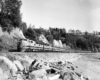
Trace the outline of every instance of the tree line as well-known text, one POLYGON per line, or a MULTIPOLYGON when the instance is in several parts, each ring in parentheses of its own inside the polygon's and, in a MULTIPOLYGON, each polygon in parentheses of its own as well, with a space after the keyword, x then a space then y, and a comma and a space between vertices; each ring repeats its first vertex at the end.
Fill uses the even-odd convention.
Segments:
POLYGON ((96 52, 100 51, 100 37, 97 36, 93 34, 88 34, 90 33, 86 32, 83 34, 82 35, 70 33, 65 31, 67 30, 63 28, 62 29, 60 28, 51 28, 51 26, 48 30, 41 28, 34 28, 30 27, 28 28, 24 28, 23 32, 26 38, 37 41, 38 40, 38 36, 41 34, 43 34, 52 45, 54 39, 57 40, 61 40, 62 42, 63 43, 70 46, 72 48, 70 49, 83 50, 96 52))

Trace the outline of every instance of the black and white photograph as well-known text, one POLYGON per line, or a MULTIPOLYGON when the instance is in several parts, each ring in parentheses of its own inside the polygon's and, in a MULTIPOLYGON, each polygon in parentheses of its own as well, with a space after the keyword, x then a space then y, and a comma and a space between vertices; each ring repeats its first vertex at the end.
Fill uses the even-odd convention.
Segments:
POLYGON ((100 0, 0 0, 0 80, 100 80, 100 0))

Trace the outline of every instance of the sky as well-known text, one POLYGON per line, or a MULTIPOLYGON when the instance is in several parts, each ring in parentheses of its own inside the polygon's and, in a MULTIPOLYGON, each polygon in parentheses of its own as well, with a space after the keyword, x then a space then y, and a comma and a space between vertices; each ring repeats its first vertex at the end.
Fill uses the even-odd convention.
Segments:
POLYGON ((82 31, 86 31, 90 32, 95 31, 100 31, 100 0, 22 0, 21 12, 22 14, 22 20, 28 24, 26 25, 35 25, 35 28, 37 28, 41 27, 47 29, 50 27, 56 28, 54 27, 61 28, 65 28, 67 30, 72 29, 77 30, 77 29, 82 31))

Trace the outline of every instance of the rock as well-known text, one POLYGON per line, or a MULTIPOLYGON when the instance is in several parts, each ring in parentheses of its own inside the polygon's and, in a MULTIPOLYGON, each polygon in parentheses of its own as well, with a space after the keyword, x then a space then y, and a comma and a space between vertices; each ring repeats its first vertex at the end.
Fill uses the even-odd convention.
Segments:
POLYGON ((58 80, 60 76, 60 74, 56 74, 50 77, 47 78, 50 80, 58 80))
POLYGON ((24 78, 19 74, 18 73, 17 78, 16 80, 24 80, 24 78))
POLYGON ((22 70, 23 72, 24 68, 20 61, 18 60, 17 60, 13 61, 13 62, 21 72, 22 70))
POLYGON ((78 66, 75 67, 78 68, 78 66))
POLYGON ((55 74, 57 71, 54 69, 48 69, 45 71, 49 74, 55 74))
POLYGON ((73 66, 70 67, 72 68, 70 69, 75 70, 73 66))
POLYGON ((72 73, 68 72, 65 72, 62 77, 62 80, 74 80, 72 73))
POLYGON ((4 65, 8 66, 8 68, 13 76, 16 76, 16 74, 18 70, 15 64, 7 58, 3 56, 0 56, 0 61, 4 61, 2 63, 2 65, 4 65))
POLYGON ((62 61, 60 61, 57 63, 61 65, 62 63, 62 61))
POLYGON ((34 71, 29 74, 29 80, 48 80, 46 71, 44 70, 46 69, 42 69, 34 71))
POLYGON ((77 72, 75 72, 77 76, 81 77, 81 74, 77 72))
POLYGON ((67 63, 72 64, 72 62, 67 61, 67 63))

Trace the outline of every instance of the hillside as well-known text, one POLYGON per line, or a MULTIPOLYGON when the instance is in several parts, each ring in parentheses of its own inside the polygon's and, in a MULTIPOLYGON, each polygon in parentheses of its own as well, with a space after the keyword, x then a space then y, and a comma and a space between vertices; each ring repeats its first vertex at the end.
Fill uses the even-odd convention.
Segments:
POLYGON ((23 34, 19 28, 15 28, 9 33, 5 31, 6 32, 3 32, 1 26, 0 28, 0 34, 1 32, 0 37, 0 50, 6 50, 7 51, 13 49, 17 49, 17 44, 19 39, 24 38, 25 38, 23 35, 23 34))

